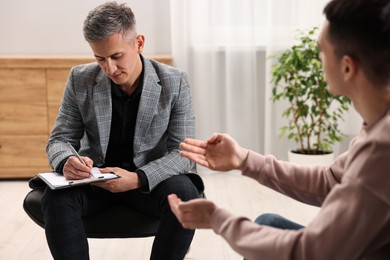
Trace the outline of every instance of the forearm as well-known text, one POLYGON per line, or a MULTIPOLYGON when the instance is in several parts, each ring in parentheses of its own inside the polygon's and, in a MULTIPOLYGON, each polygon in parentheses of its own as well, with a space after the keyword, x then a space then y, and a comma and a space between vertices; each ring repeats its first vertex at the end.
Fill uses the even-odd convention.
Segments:
POLYGON ((287 241, 286 238, 287 231, 276 229, 266 226, 260 226, 249 219, 241 216, 235 216, 226 210, 219 208, 213 212, 211 219, 211 225, 215 233, 221 235, 229 244, 234 250, 247 259, 275 259, 284 260, 291 259, 291 248, 295 241, 299 236, 297 232, 294 236, 289 235, 287 241), (279 241, 283 243, 278 243, 279 241))
POLYGON ((147 190, 151 191, 161 182, 175 175, 189 172, 194 169, 195 165, 187 159, 180 156, 177 151, 173 151, 158 159, 152 161, 138 168, 141 170, 145 173, 145 175, 148 180, 148 185, 147 190))
POLYGON ((376 239, 384 243, 384 230, 387 230, 389 218, 386 203, 371 193, 357 186, 353 187, 344 185, 344 187, 336 187, 337 191, 331 193, 324 204, 320 212, 307 227, 299 230, 283 230, 257 224, 246 218, 235 216, 223 209, 215 210, 211 218, 211 225, 214 231, 225 239, 235 251, 249 259, 271 259, 288 260, 297 259, 301 260, 308 259, 324 260, 329 259, 357 259, 364 256, 364 252, 368 253, 367 248, 371 246, 378 248, 372 243, 376 239), (359 218, 361 212, 365 212, 364 220, 359 218))
POLYGON ((242 173, 247 176, 256 180, 262 184, 272 189, 290 197, 305 203, 313 205, 320 206, 332 187, 337 181, 331 176, 329 167, 319 166, 300 166, 292 164, 291 163, 277 160, 274 156, 266 155, 266 156, 250 151, 247 159, 245 168, 242 173))

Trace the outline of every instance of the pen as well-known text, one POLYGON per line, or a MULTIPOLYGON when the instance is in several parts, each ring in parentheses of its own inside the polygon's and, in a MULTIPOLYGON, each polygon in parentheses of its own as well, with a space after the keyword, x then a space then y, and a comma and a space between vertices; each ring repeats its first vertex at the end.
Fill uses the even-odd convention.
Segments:
POLYGON ((76 156, 80 161, 82 163, 85 165, 87 165, 86 163, 81 157, 78 153, 69 142, 66 142, 69 146, 74 156, 76 156))
MULTIPOLYGON (((80 162, 87 166, 86 162, 84 161, 78 153, 69 142, 66 142, 69 146, 74 156, 76 156, 79 160, 80 162)), ((89 176, 89 177, 93 177, 93 175, 90 171, 89 176)))

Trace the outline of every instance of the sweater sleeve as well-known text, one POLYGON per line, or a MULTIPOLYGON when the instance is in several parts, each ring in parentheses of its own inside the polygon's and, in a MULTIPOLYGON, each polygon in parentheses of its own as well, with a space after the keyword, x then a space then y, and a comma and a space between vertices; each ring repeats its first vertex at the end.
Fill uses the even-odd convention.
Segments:
POLYGON ((383 236, 388 236, 390 216, 388 205, 369 191, 364 190, 358 185, 341 184, 334 188, 325 202, 319 214, 306 228, 299 230, 283 230, 257 224, 246 218, 234 216, 225 210, 219 208, 212 214, 211 222, 214 232, 221 235, 235 251, 248 259, 306 260, 313 259, 321 260, 334 259, 358 259, 370 251, 368 247, 383 244, 383 236))
POLYGON ((346 155, 347 154, 340 155, 330 167, 322 166, 299 166, 291 163, 278 160, 273 155, 266 155, 266 156, 250 151, 248 155, 246 166, 242 173, 247 176, 256 180, 260 183, 274 190, 304 203, 316 206, 320 206, 330 191, 336 184, 340 182, 342 175, 342 171, 346 155))
MULTIPOLYGON (((383 142, 384 138, 374 132, 374 141, 367 141, 367 137, 351 148, 348 155, 341 155, 331 167, 300 167, 285 162, 277 161, 274 157, 261 155, 250 152, 248 156, 246 168, 243 173, 276 190, 304 201, 322 203, 320 212, 305 228, 298 230, 282 230, 257 224, 244 217, 237 217, 222 209, 217 208, 212 215, 211 224, 214 231, 224 237, 233 249, 248 259, 268 259, 289 260, 298 259, 302 260, 309 259, 323 260, 330 259, 387 259, 389 255, 390 227, 390 195, 389 190, 390 180, 388 173, 389 163, 388 152, 390 145, 383 142), (344 171, 343 177, 340 170, 344 171)), ((388 128, 383 134, 388 136, 388 128)))
POLYGON ((217 208, 213 214, 211 220, 212 227, 215 233, 221 235, 229 244, 234 250, 247 259, 292 259, 288 256, 291 251, 291 247, 294 243, 294 238, 289 235, 289 245, 283 242, 286 233, 294 233, 296 238, 300 232, 292 231, 285 231, 266 226, 262 226, 255 223, 244 217, 234 216, 229 212, 221 208, 217 208), (283 251, 276 251, 278 247, 283 247, 283 251), (275 241, 281 242, 276 245, 275 241), (288 250, 286 246, 290 247, 288 250))

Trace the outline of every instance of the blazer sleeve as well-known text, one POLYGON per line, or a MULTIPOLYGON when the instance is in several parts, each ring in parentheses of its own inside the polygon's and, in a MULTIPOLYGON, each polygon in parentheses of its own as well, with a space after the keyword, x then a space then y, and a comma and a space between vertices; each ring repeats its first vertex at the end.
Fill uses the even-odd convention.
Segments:
POLYGON ((83 136, 84 132, 84 127, 82 117, 79 110, 75 93, 75 68, 72 68, 65 87, 64 93, 54 127, 47 144, 46 149, 47 154, 50 164, 55 171, 62 161, 66 158, 72 155, 72 153, 64 141, 66 141, 72 144, 77 150, 80 146, 80 140, 83 136))

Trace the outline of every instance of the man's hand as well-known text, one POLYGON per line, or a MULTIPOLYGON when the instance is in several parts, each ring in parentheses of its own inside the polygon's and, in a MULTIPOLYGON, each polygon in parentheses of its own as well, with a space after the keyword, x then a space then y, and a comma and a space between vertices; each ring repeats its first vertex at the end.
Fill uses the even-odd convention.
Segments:
POLYGON ((175 215, 184 228, 193 229, 197 228, 210 229, 211 227, 210 219, 212 215, 216 208, 216 205, 212 202, 206 199, 197 199, 191 200, 187 202, 184 202, 174 194, 168 196, 169 205, 172 211, 175 215))
POLYGON ((84 165, 76 156, 70 156, 64 165, 63 170, 63 174, 66 179, 71 180, 75 180, 84 179, 90 177, 90 172, 93 166, 93 161, 88 157, 82 157, 82 158, 86 163, 88 165, 84 165))
POLYGON ((235 169, 243 170, 245 166, 245 161, 248 154, 248 150, 243 148, 231 137, 227 134, 214 134, 209 140, 205 141, 187 138, 179 146, 186 151, 180 152, 180 155, 189 159, 196 163, 211 169, 219 171, 227 171, 235 169))
POLYGON ((108 168, 101 168, 100 171, 102 173, 114 173, 121 177, 122 178, 119 178, 102 182, 94 183, 93 185, 100 187, 114 193, 123 192, 139 188, 140 186, 140 181, 137 173, 133 172, 130 172, 121 168, 116 167, 112 168, 110 167, 106 167, 108 168))

